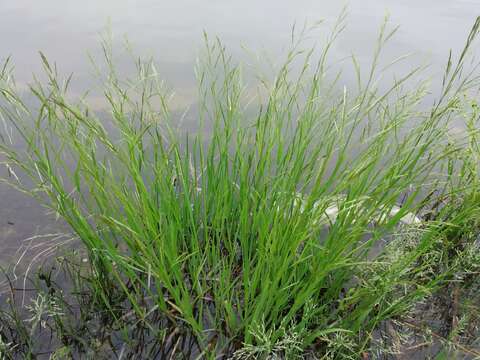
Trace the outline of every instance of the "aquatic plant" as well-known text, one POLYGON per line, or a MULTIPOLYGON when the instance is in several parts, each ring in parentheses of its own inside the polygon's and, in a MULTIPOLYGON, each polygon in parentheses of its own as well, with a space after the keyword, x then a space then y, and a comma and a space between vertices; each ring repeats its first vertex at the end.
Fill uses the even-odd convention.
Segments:
POLYGON ((88 254, 88 284, 93 303, 124 335, 118 351, 144 354, 141 347, 128 346, 133 325, 121 322, 131 315, 158 340, 158 346, 199 358, 231 357, 280 358, 302 356, 309 352, 323 358, 359 358, 368 351, 376 329, 386 321, 407 313, 416 305, 450 281, 460 254, 469 246, 454 247, 454 240, 474 222, 478 225, 478 169, 477 116, 470 117, 465 135, 452 140, 449 128, 465 114, 464 95, 479 85, 477 73, 467 65, 468 54, 480 26, 478 19, 458 60, 449 57, 438 101, 427 107, 428 82, 419 80, 421 66, 389 82, 382 77, 381 49, 396 30, 382 25, 370 68, 363 72, 353 56, 351 61, 358 80, 355 90, 342 86, 341 71, 328 61, 331 47, 345 26, 345 17, 340 17, 319 53, 306 47, 305 38, 310 29, 292 32, 291 47, 274 79, 262 78, 252 100, 252 84, 244 85, 242 64, 236 64, 220 41, 205 37, 205 49, 197 68, 199 94, 198 131, 189 133, 175 126, 175 115, 168 109, 169 94, 152 61, 136 60, 137 76, 133 79, 121 78, 116 71, 109 44, 104 42, 105 66, 103 87, 109 115, 101 117, 89 108, 86 99, 73 100, 67 95, 71 78, 61 79, 54 65, 41 55, 47 82, 34 81, 28 89, 37 104, 29 106, 15 87, 8 60, 0 73, 1 119, 3 126, 0 149, 11 176, 5 181, 40 200, 70 226, 88 254), (402 247, 384 246, 393 238, 401 238, 402 247), (439 257, 449 253, 451 259, 439 265, 439 257), (405 235, 415 233, 406 247, 405 235), (450 250, 438 252, 440 243, 450 250), (328 216, 334 203, 335 217, 328 216))

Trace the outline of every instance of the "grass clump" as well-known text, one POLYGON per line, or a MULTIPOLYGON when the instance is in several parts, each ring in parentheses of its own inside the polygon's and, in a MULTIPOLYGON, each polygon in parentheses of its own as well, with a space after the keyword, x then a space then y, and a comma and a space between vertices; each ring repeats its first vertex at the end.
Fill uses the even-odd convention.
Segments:
MULTIPOLYGON (((108 44, 104 45, 107 72, 102 85, 109 115, 101 118, 83 101, 72 101, 68 96, 69 78, 61 80, 52 64, 42 55, 47 82, 36 81, 29 87, 37 106, 28 106, 15 88, 8 61, 0 74, 1 116, 4 127, 0 149, 13 186, 37 198, 70 226, 88 254, 87 276, 80 277, 75 290, 85 289, 96 323, 85 321, 91 328, 104 329, 96 348, 119 357, 242 358, 325 358, 354 359, 368 356, 376 330, 386 321, 404 316, 462 271, 461 254, 475 250, 473 237, 478 226, 478 113, 470 113, 463 96, 478 85, 478 76, 465 65, 480 22, 476 23, 458 60, 449 59, 439 100, 429 107, 424 105, 429 92, 427 83, 418 80, 420 67, 379 87, 381 49, 394 32, 384 25, 381 29, 370 69, 365 74, 352 59, 358 80, 356 90, 342 88, 342 77, 328 61, 329 50, 344 26, 343 17, 335 26, 320 54, 305 48, 305 33, 292 35, 291 49, 273 81, 261 79, 257 96, 252 100, 242 79, 242 66, 234 62, 220 42, 206 39, 206 50, 197 67, 199 90, 198 132, 192 134, 178 129, 168 106, 169 95, 152 62, 137 60, 137 78, 125 80, 117 75, 108 44), (468 116, 466 135, 452 140, 450 130, 452 122, 468 116), (136 341, 147 334, 156 341, 136 341)), ((55 304, 55 312, 48 319, 67 319, 56 291, 47 290, 34 304, 55 304)), ((78 355, 93 345, 70 341, 73 337, 59 336, 56 350, 78 355)), ((51 327, 56 335, 67 332, 61 321, 51 327)), ((8 349, 10 335, 0 332, 3 348, 8 349)), ((30 317, 28 322, 42 322, 40 317, 30 317)), ((74 312, 68 319, 83 318, 74 312)), ((80 270, 70 273, 78 278, 80 270)))

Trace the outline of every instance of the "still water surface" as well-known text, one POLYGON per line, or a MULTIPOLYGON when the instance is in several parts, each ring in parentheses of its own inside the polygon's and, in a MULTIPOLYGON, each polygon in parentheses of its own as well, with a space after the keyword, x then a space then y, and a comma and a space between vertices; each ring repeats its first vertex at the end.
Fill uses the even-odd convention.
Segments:
MULTIPOLYGON (((177 103, 184 108, 194 102, 195 81, 193 68, 202 42, 202 32, 218 35, 235 56, 243 56, 242 44, 255 52, 264 51, 274 58, 284 50, 290 38, 292 24, 325 19, 327 23, 333 23, 345 4, 334 0, 203 0, 100 0, 1 0, 0 5, 0 60, 11 55, 16 69, 16 79, 21 84, 28 83, 41 68, 38 51, 44 52, 49 59, 57 62, 62 72, 75 74, 73 91, 82 91, 90 86, 92 79, 92 71, 87 58, 87 51, 94 56, 100 56, 99 35, 108 25, 113 35, 114 45, 123 41, 126 34, 139 55, 152 55, 157 61, 161 74, 176 91, 177 103)), ((413 52, 417 54, 416 58, 433 64, 433 75, 445 63, 449 48, 460 49, 476 16, 480 14, 480 0, 352 0, 348 5, 348 28, 334 48, 334 55, 340 58, 355 52, 361 62, 368 62, 380 24, 388 12, 392 24, 401 26, 386 50, 391 57, 413 52)), ((33 235, 58 231, 62 227, 52 220, 41 207, 32 200, 0 184, 0 266, 15 259, 15 252, 23 240, 33 235)), ((6 174, 1 168, 0 176, 6 174)))

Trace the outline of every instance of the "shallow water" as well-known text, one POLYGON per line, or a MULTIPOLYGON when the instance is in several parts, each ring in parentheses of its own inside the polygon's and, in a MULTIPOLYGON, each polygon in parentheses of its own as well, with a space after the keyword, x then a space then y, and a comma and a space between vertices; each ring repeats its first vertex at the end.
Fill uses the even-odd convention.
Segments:
MULTIPOLYGON (((16 68, 16 79, 22 85, 31 80, 32 73, 39 72, 41 68, 38 50, 42 51, 52 60, 57 62, 63 73, 74 73, 73 91, 79 93, 92 85, 92 71, 87 58, 87 51, 94 56, 100 56, 99 35, 108 25, 112 31, 114 44, 122 42, 126 34, 138 55, 151 55, 158 61, 160 73, 176 91, 176 106, 182 108, 193 105, 195 89, 194 66, 202 41, 202 31, 219 36, 236 57, 249 59, 241 46, 245 46, 255 52, 264 51, 273 59, 284 50, 290 39, 292 23, 325 19, 328 25, 335 21, 343 5, 336 1, 301 0, 293 1, 280 0, 206 1, 183 0, 171 1, 145 0, 44 0, 3 1, 0 5, 0 32, 3 36, 0 48, 0 60, 11 55, 16 68)), ((420 1, 362 0, 349 3, 348 29, 334 47, 334 57, 341 58, 355 52, 361 62, 368 62, 383 18, 388 12, 392 23, 401 25, 400 29, 386 49, 387 58, 393 59, 402 54, 413 52, 417 54, 416 59, 432 63, 432 74, 440 73, 440 66, 445 64, 449 48, 460 49, 480 9, 479 0, 424 0, 420 1)), ((34 201, 0 183, 0 266, 15 259, 15 252, 26 238, 36 234, 53 232, 61 227, 34 201)), ((5 169, 0 169, 0 176, 5 175, 5 169)))

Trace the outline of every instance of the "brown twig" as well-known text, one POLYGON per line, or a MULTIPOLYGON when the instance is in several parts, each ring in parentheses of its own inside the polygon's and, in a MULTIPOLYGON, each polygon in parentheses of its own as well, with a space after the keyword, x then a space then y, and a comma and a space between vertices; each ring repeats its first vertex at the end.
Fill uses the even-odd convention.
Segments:
MULTIPOLYGON (((450 341, 442 336, 430 330, 430 334, 434 337, 438 339, 443 342, 449 342, 453 343, 454 346, 465 353, 478 357, 480 356, 480 352, 466 347, 457 342, 451 341, 450 341)), ((421 328, 422 327, 416 325, 409 322, 401 321, 397 321, 401 324, 409 327, 415 330, 421 331, 425 331, 425 329, 421 328)))

